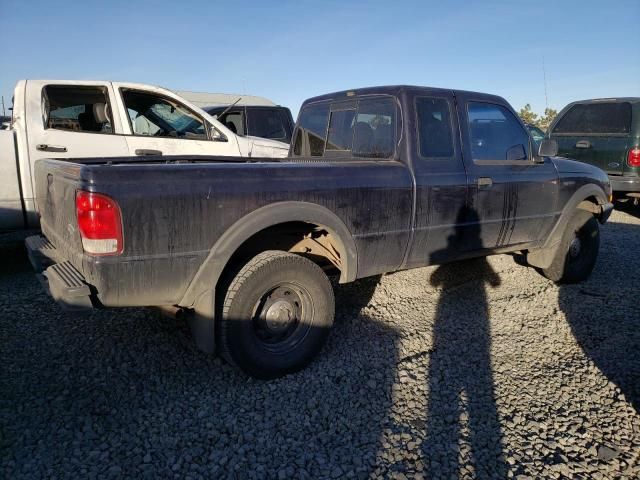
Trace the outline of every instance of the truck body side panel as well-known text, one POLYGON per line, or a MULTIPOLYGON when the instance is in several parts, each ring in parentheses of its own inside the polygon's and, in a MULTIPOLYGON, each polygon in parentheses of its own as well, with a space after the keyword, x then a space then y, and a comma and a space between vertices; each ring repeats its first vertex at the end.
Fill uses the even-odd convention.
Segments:
POLYGON ((65 254, 84 275, 90 284, 99 286, 99 299, 105 305, 160 305, 177 303, 214 244, 228 228, 250 212, 269 204, 286 201, 300 201, 324 206, 339 217, 353 235, 358 255, 358 277, 391 271, 400 267, 409 237, 412 200, 412 181, 406 165, 391 161, 341 161, 337 158, 335 162, 199 163, 177 164, 143 163, 104 165, 84 165, 55 161, 44 161, 39 164, 39 201, 52 207, 43 209, 43 232, 52 242, 66 245, 65 254), (75 211, 70 202, 76 187, 106 194, 117 201, 122 212, 125 252, 120 256, 94 257, 82 254, 80 238, 70 213, 75 211), (52 191, 46 186, 49 175, 54 178, 52 191))
POLYGON ((13 130, 0 130, 0 226, 5 230, 25 228, 24 205, 21 193, 21 187, 18 166, 18 159, 16 158, 15 137, 13 130))

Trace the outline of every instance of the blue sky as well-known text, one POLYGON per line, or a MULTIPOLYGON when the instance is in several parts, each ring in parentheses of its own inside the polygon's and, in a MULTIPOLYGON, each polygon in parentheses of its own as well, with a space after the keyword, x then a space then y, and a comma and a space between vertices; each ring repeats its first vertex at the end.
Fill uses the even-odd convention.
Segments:
POLYGON ((542 65, 544 56, 549 106, 559 109, 572 100, 584 98, 640 95, 640 1, 486 1, 482 2, 325 1, 240 2, 188 1, 44 1, 0 0, 0 30, 3 39, 0 51, 0 94, 10 99, 16 80, 25 78, 106 79, 157 84, 174 89, 263 95, 291 108, 295 115, 304 98, 337 90, 376 85, 404 83, 473 90, 498 94, 508 99, 517 110, 528 101, 540 114, 546 107, 542 65))

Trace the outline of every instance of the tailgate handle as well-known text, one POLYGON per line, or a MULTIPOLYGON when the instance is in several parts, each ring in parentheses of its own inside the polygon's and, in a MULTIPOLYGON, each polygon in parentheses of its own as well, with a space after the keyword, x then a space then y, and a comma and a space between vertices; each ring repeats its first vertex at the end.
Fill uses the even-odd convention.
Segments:
POLYGON ((586 149, 591 148, 591 145, 589 141, 587 140, 581 140, 576 143, 576 148, 584 148, 586 149))
POLYGON ((153 149, 135 149, 135 154, 139 156, 154 155, 162 155, 162 151, 153 149))
POLYGON ((55 152, 67 152, 67 148, 64 146, 53 145, 43 144, 38 144, 37 146, 36 144, 36 149, 40 151, 55 152))
POLYGON ((488 177, 480 177, 475 180, 479 188, 480 187, 484 187, 488 188, 492 186, 492 179, 488 177))

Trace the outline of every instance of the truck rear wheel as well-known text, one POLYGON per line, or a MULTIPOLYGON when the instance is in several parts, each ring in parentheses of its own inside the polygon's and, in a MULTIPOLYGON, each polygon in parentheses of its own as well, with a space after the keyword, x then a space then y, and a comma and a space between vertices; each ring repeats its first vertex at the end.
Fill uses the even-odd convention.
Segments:
POLYGON ((562 239, 552 263, 547 269, 543 269, 544 276, 557 283, 576 283, 587 279, 595 266, 599 248, 599 224, 595 217, 589 212, 578 209, 566 226, 562 239))
POLYGON ((334 295, 329 279, 320 267, 305 257, 281 251, 267 251, 257 255, 244 266, 231 282, 226 293, 219 322, 219 341, 220 353, 227 361, 253 377, 265 379, 275 378, 301 369, 308 364, 321 349, 326 340, 334 318, 334 295))

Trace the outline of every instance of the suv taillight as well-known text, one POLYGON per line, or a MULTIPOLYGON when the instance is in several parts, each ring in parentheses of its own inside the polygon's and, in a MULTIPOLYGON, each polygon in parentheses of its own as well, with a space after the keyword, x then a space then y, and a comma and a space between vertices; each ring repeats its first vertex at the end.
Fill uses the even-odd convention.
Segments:
POLYGON ((640 167, 640 147, 635 147, 631 149, 630 148, 628 155, 627 162, 630 167, 640 167))
POLYGON ((122 226, 120 208, 113 199, 101 194, 79 190, 76 194, 76 213, 78 226, 81 236, 84 252, 94 255, 116 255, 122 253, 123 245, 122 226))

